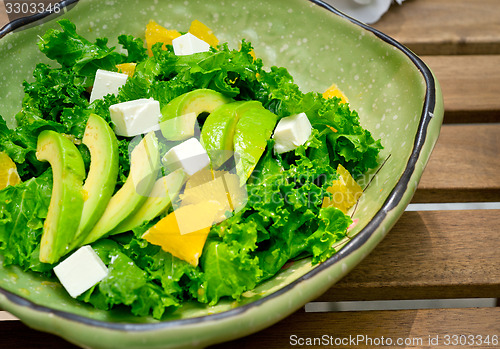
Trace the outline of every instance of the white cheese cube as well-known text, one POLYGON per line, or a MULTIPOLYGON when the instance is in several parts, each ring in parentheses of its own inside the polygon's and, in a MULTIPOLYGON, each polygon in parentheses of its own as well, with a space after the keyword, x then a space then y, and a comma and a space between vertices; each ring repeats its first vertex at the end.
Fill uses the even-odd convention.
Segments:
POLYGON ((183 35, 172 40, 172 43, 175 55, 181 56, 182 55, 190 55, 195 53, 206 52, 210 50, 210 45, 204 41, 198 38, 190 33, 187 33, 183 35))
POLYGON ((109 107, 111 119, 115 126, 115 133, 120 136, 130 137, 135 136, 159 129, 159 120, 161 116, 161 111, 159 102, 152 99, 139 99, 112 105, 109 107))
POLYGON ((120 88, 126 83, 128 76, 129 75, 125 74, 98 69, 95 76, 95 79, 90 98, 91 104, 95 99, 100 99, 109 94, 118 94, 120 88))
POLYGON ((306 142, 310 137, 312 130, 312 126, 306 114, 304 113, 298 114, 283 118, 279 122, 275 129, 273 137, 275 142, 274 148, 277 153, 284 153, 295 149, 306 142))
POLYGON ((54 266, 54 271, 63 286, 67 291, 71 297, 76 298, 106 277, 108 273, 108 269, 93 249, 88 245, 80 248, 65 260, 55 267, 54 266))
POLYGON ((170 149, 163 158, 163 162, 168 169, 175 170, 181 167, 189 176, 208 166, 210 162, 208 154, 199 141, 195 138, 191 138, 170 149))

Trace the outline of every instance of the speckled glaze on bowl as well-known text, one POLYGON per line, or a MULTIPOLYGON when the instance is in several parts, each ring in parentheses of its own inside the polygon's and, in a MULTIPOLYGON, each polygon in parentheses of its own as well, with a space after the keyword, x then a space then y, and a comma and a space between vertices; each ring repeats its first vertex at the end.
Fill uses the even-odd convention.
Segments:
MULTIPOLYGON (((79 0, 71 10, 61 16, 75 22, 81 34, 91 39, 103 36, 115 39, 120 33, 141 36, 150 18, 167 27, 186 31, 192 19, 198 19, 211 27, 220 39, 235 48, 242 37, 254 43, 256 54, 263 58, 267 66, 275 65, 287 67, 303 90, 323 91, 334 82, 348 95, 352 107, 359 112, 362 122, 377 138, 382 138, 385 147, 380 156, 381 165, 361 180, 366 189, 352 216, 358 223, 350 233, 350 237, 334 248, 340 251, 321 265, 314 266, 306 259, 293 263, 272 279, 245 294, 240 302, 226 300, 213 307, 190 303, 160 321, 130 316, 118 310, 107 312, 99 311, 71 299, 57 283, 47 281, 35 274, 25 273, 14 267, 0 267, 0 307, 14 314, 31 327, 56 334, 80 346, 95 348, 165 348, 200 347, 240 337, 263 329, 284 318, 324 292, 347 273, 375 248, 401 215, 412 197, 438 136, 443 116, 442 96, 438 83, 432 73, 418 57, 392 39, 341 14, 321 1, 295 0, 250 1, 246 0, 207 1, 199 0, 79 0)), ((29 77, 36 63, 46 60, 36 47, 37 38, 48 29, 57 27, 54 17, 49 16, 32 24, 26 29, 5 34, 26 22, 18 22, 0 30, 0 60, 3 66, 0 81, 0 114, 9 121, 19 109, 23 93, 21 82, 29 77)))

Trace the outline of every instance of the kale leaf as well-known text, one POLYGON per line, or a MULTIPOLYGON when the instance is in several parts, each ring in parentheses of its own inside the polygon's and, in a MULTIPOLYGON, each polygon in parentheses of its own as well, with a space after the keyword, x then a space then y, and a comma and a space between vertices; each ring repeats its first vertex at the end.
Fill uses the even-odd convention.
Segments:
POLYGON ((15 186, 9 186, 0 191, 0 250, 4 257, 4 265, 17 265, 26 270, 31 269, 37 271, 46 271, 48 267, 42 265, 38 260, 38 251, 43 228, 43 224, 48 212, 52 190, 52 171, 50 169, 40 176, 21 183, 15 186))

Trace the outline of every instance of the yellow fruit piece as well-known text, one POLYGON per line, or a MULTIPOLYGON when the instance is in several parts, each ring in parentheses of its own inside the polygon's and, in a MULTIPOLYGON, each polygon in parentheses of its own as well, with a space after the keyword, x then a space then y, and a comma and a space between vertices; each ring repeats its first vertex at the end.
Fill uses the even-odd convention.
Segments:
POLYGON ((15 185, 20 184, 21 180, 18 174, 16 165, 8 155, 4 152, 0 152, 0 190, 5 188, 10 185, 14 186, 15 185))
POLYGON ((202 170, 193 175, 188 181, 184 193, 180 195, 182 201, 182 205, 188 205, 210 200, 216 201, 220 203, 221 207, 220 215, 217 216, 214 223, 218 223, 226 219, 231 216, 230 212, 234 211, 238 211, 245 206, 248 200, 248 195, 245 186, 240 187, 240 180, 238 175, 230 173, 226 171, 220 171, 202 170))
POLYGON ((337 97, 341 99, 341 103, 348 103, 348 99, 346 95, 341 91, 335 83, 334 83, 323 93, 323 97, 326 99, 332 98, 333 97, 337 97))
POLYGON ((142 237, 152 244, 161 246, 163 250, 170 253, 176 257, 186 261, 192 265, 197 266, 207 237, 214 220, 221 208, 220 204, 215 201, 206 201, 196 204, 183 206, 168 215, 147 231, 142 237))
POLYGON ((186 187, 185 185, 186 190, 192 188, 202 185, 214 179, 215 177, 215 172, 217 172, 218 171, 213 171, 209 168, 205 168, 201 170, 190 176, 186 183, 186 187))
POLYGON ((152 53, 151 49, 153 45, 159 42, 163 43, 163 49, 165 49, 167 45, 172 45, 172 40, 182 35, 178 31, 174 30, 169 30, 162 26, 151 20, 146 26, 145 37, 148 53, 152 57, 152 53))
POLYGON ((184 191, 180 196, 181 201, 179 206, 172 212, 147 231, 142 237, 154 245, 159 245, 165 251, 196 266, 202 253, 205 242, 212 225, 220 222, 231 216, 234 210, 239 211, 246 203, 248 198, 246 187, 240 187, 239 177, 226 171, 213 171, 209 169, 204 169, 192 175, 186 183, 184 191))
POLYGON ((131 77, 134 75, 136 66, 136 63, 124 63, 116 65, 117 68, 119 73, 127 74, 130 78, 131 77))
POLYGON ((184 193, 180 195, 182 202, 182 206, 193 205, 210 200, 219 203, 221 208, 217 215, 211 223, 219 223, 226 219, 226 214, 232 210, 226 191, 223 178, 219 177, 194 187, 185 189, 184 193))
POLYGON ((194 20, 191 24, 190 28, 189 29, 189 33, 208 43, 211 46, 215 48, 219 45, 219 41, 211 29, 201 22, 197 20, 194 20))
POLYGON ((350 173, 343 166, 339 164, 337 168, 337 172, 339 176, 339 179, 334 181, 331 187, 326 190, 332 194, 331 198, 326 197, 324 198, 322 207, 334 206, 346 213, 358 200, 363 193, 362 189, 352 177, 350 173))
POLYGON ((257 58, 254 50, 252 49, 249 53, 253 58, 254 62, 257 58))

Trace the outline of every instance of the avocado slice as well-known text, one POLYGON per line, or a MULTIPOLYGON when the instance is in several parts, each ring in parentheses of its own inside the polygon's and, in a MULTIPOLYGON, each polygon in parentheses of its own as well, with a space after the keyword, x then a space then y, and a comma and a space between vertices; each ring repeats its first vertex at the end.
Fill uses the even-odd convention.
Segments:
POLYGON ((83 186, 83 190, 85 198, 81 220, 72 247, 78 247, 80 243, 90 231, 100 218, 109 202, 114 192, 117 180, 119 163, 118 162, 118 142, 114 132, 106 121, 96 114, 91 114, 89 117, 82 142, 88 147, 91 155, 91 160, 89 172, 83 186))
POLYGON ((160 128, 165 139, 171 141, 180 141, 185 140, 189 138, 194 137, 197 126, 197 119, 198 115, 193 112, 160 122, 160 128))
POLYGON ((257 101, 238 101, 219 106, 208 116, 203 127, 200 138, 202 144, 211 158, 213 168, 217 169, 233 155, 234 149, 234 135, 237 124, 242 114, 247 110, 251 108, 263 108, 262 104, 257 101))
POLYGON ((141 207, 141 205, 145 202, 155 183, 160 165, 160 158, 158 140, 153 132, 149 132, 134 149, 131 154, 131 164, 129 176, 122 187, 113 196, 110 200, 103 214, 84 240, 83 244, 89 244, 107 235, 119 224, 141 207))
POLYGON ((240 179, 240 185, 245 184, 265 150, 267 145, 267 141, 271 136, 278 119, 277 115, 264 108, 249 108, 241 115, 235 129, 234 136, 234 152, 240 157, 236 162, 236 171, 240 179))
POLYGON ((39 258, 41 262, 53 264, 70 251, 70 245, 74 238, 80 221, 84 204, 84 197, 82 188, 85 175, 85 167, 81 154, 73 143, 63 135, 50 130, 46 130, 41 132, 38 138, 36 156, 39 161, 48 161, 52 167, 53 177, 53 189, 46 219, 44 223, 41 241, 39 258))
POLYGON ((138 210, 128 217, 113 230, 110 235, 122 233, 133 229, 141 225, 145 222, 154 219, 169 208, 172 202, 172 198, 177 196, 187 179, 187 175, 180 168, 171 173, 158 179, 154 185, 149 196, 142 206, 138 210))
POLYGON ((192 137, 194 131, 193 112, 196 118, 203 113, 212 113, 218 107, 224 104, 231 103, 232 99, 220 93, 210 89, 197 89, 179 96, 175 98, 162 108, 162 116, 160 120, 160 127, 163 135, 167 140, 178 141, 192 137), (188 117, 188 121, 183 119, 188 117))

